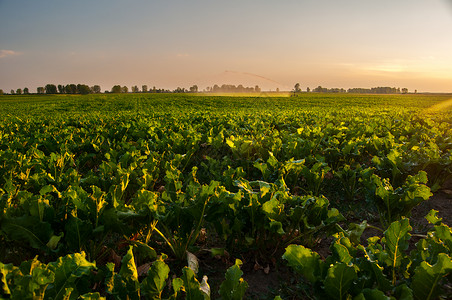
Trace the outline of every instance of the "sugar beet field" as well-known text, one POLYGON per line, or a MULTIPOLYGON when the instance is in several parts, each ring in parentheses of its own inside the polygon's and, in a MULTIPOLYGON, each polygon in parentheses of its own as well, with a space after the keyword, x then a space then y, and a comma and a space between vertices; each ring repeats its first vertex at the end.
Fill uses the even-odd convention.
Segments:
POLYGON ((27 299, 433 299, 452 298, 452 242, 450 192, 452 168, 452 95, 364 95, 304 93, 297 97, 278 97, 267 95, 242 97, 181 94, 132 94, 0 96, 0 298, 27 299))

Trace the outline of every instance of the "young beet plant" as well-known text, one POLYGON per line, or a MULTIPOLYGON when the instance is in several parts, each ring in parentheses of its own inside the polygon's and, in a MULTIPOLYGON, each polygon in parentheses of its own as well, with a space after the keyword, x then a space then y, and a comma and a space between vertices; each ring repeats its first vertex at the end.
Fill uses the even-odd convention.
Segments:
POLYGON ((409 175, 404 183, 401 187, 394 189, 388 179, 382 179, 374 173, 371 177, 370 191, 374 191, 374 203, 379 211, 381 223, 386 227, 392 222, 398 220, 404 216, 408 216, 413 208, 421 202, 429 199, 432 195, 430 188, 426 185, 427 181, 427 174, 423 171, 421 171, 414 176, 409 175))
MULTIPOLYGON (((201 230, 209 203, 212 197, 218 197, 218 182, 212 181, 210 185, 201 185, 197 182, 190 182, 187 195, 179 191, 177 198, 185 200, 176 202, 170 201, 165 202, 167 215, 161 216, 161 223, 156 220, 151 223, 146 240, 146 244, 149 240, 151 235, 154 230, 167 244, 177 259, 181 261, 185 259, 187 253, 197 240, 201 230), (163 230, 158 229, 159 224, 163 230)), ((163 198, 167 197, 164 192, 163 198)))

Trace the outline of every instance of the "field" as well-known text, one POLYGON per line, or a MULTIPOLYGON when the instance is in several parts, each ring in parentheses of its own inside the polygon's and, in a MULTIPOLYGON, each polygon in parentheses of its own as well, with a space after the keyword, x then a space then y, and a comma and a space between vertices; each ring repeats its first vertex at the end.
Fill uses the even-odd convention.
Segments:
POLYGON ((361 95, 304 93, 296 97, 269 95, 240 97, 179 94, 129 94, 0 96, 0 298, 41 299, 140 299, 209 299, 262 299, 432 299, 452 297, 452 235, 449 213, 429 209, 429 201, 439 198, 448 207, 447 188, 452 174, 452 95, 361 95))

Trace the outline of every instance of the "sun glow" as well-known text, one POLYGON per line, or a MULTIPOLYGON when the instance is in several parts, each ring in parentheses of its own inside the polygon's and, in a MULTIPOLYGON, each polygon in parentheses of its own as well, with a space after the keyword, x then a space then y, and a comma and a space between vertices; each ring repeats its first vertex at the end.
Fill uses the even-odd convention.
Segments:
POLYGON ((427 109, 426 110, 427 113, 439 112, 440 111, 448 109, 451 107, 452 107, 452 98, 447 100, 446 100, 436 104, 432 106, 427 109))

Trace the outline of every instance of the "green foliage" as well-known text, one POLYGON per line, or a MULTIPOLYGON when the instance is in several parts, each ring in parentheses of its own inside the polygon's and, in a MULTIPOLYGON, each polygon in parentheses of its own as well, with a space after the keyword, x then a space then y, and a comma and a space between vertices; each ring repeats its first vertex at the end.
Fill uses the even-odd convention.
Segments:
POLYGON ((156 260, 152 265, 148 272, 147 277, 142 281, 141 286, 141 291, 143 295, 150 299, 161 299, 163 290, 166 285, 166 280, 167 280, 170 269, 164 262, 161 256, 160 259, 156 260))
POLYGON ((91 279, 92 271, 96 269, 95 263, 91 263, 86 260, 84 253, 77 253, 61 257, 56 261, 46 265, 42 263, 36 258, 30 261, 23 262, 19 268, 1 264, 0 265, 2 277, 2 290, 0 295, 5 296, 9 296, 14 299, 18 298, 27 299, 75 299, 82 293, 84 294, 89 292, 89 287, 85 284, 91 279))
MULTIPOLYGON (((213 252, 238 256, 248 252, 258 257, 271 257, 286 247, 285 259, 312 287, 320 297, 348 297, 382 298, 381 291, 391 296, 416 295, 412 282, 414 274, 442 274, 431 294, 440 295, 449 269, 437 265, 442 253, 449 255, 452 248, 451 230, 433 212, 428 218, 434 227, 427 239, 420 239, 412 253, 406 253, 410 229, 407 217, 414 206, 429 198, 452 173, 450 110, 436 112, 427 108, 449 98, 445 95, 410 95, 398 96, 301 94, 297 97, 223 97, 180 95, 97 94, 82 96, 69 95, 21 96, 20 102, 13 96, 3 96, 0 106, 3 118, 0 123, 0 225, 1 297, 57 297, 98 299, 106 295, 113 298, 155 298, 206 297, 208 289, 207 279, 180 267, 189 252, 196 255, 212 248, 222 248, 213 252), (365 246, 361 244, 361 235, 371 221, 353 225, 343 230, 338 225, 353 208, 357 216, 371 216, 377 212, 386 231, 384 239, 371 238, 365 246), (332 234, 336 236, 331 248, 333 255, 324 262, 311 249, 323 238, 332 234), (170 253, 171 269, 157 253, 170 253), (345 278, 333 277, 337 273, 354 277, 351 283, 345 278), (334 296, 324 289, 325 285, 334 290, 334 296), (150 264, 147 274, 138 271, 150 264), (28 259, 37 255, 44 262, 28 259), (431 272, 423 262, 434 267, 431 272), (304 246, 290 246, 299 242, 304 246)), ((237 263, 227 271, 222 297, 244 298, 246 286, 237 263)))
POLYGON ((448 274, 452 271, 452 261, 451 257, 441 252, 438 256, 437 261, 433 266, 424 261, 415 269, 413 279, 413 290, 416 299, 436 299, 440 293, 440 289, 439 284, 441 280, 442 282, 444 276, 448 274))
POLYGON ((224 280, 220 287, 219 294, 221 295, 222 299, 233 300, 243 299, 248 285, 246 281, 244 281, 242 277, 243 273, 240 269, 242 263, 238 258, 234 265, 227 270, 225 276, 225 282, 224 280))
POLYGON ((333 299, 345 299, 345 297, 352 285, 357 276, 354 268, 347 265, 343 263, 337 263, 329 268, 327 275, 324 280, 325 289, 329 297, 333 299))
POLYGON ((205 294, 200 288, 200 286, 201 286, 199 282, 196 278, 194 273, 192 269, 186 267, 184 268, 183 269, 182 280, 183 280, 186 299, 195 300, 199 300, 210 299, 210 296, 205 294))
MULTIPOLYGON (((283 257, 294 270, 310 283, 314 292, 319 298, 326 297, 336 299, 347 299, 351 297, 355 299, 387 299, 388 294, 403 299, 435 299, 444 294, 442 288, 452 271, 452 261, 450 257, 450 249, 437 246, 449 238, 442 233, 448 226, 440 223, 424 238, 417 243, 418 249, 409 253, 407 251, 411 228, 408 219, 392 222, 381 240, 376 237, 369 238, 366 246, 353 242, 341 232, 335 235, 335 240, 331 246, 332 254, 323 262, 318 254, 300 245, 291 245, 287 247, 283 257), (392 282, 388 279, 392 277, 392 282)), ((430 218, 433 213, 429 213, 430 218)))
POLYGON ((408 247, 408 241, 411 236, 408 232, 412 230, 408 219, 402 219, 401 221, 397 221, 391 224, 388 229, 384 233, 384 237, 381 242, 385 245, 386 254, 387 255, 385 263, 393 269, 393 279, 392 284, 395 285, 396 281, 395 273, 397 268, 399 268, 402 263, 404 256, 404 251, 406 251, 408 247))
POLYGON ((49 296, 58 299, 64 295, 68 295, 69 291, 71 291, 71 296, 74 294, 79 295, 78 286, 82 277, 86 277, 91 275, 91 273, 96 267, 95 263, 92 263, 86 260, 84 253, 76 253, 64 257, 60 257, 55 263, 49 263, 49 268, 55 275, 53 283, 53 288, 46 293, 46 297, 49 296))
POLYGON ((126 298, 133 299, 140 299, 140 284, 138 280, 138 276, 133 254, 132 247, 130 247, 126 255, 122 259, 121 263, 121 267, 119 273, 114 273, 114 264, 108 264, 109 275, 106 279, 107 292, 111 295, 116 299, 122 299, 126 298))
POLYGON ((375 191, 375 195, 377 196, 376 205, 380 213, 380 217, 383 224, 387 225, 394 221, 399 219, 403 216, 409 216, 410 211, 421 202, 429 199, 432 194, 429 187, 425 185, 427 182, 427 174, 423 170, 414 176, 408 175, 405 183, 400 187, 395 190, 387 178, 383 179, 373 173, 371 178, 375 191))
POLYGON ((319 255, 311 250, 300 245, 289 245, 284 253, 283 258, 288 261, 289 266, 291 266, 298 273, 304 277, 312 283, 317 282, 320 278, 324 267, 319 255))

